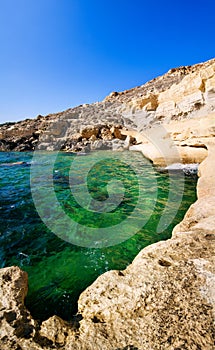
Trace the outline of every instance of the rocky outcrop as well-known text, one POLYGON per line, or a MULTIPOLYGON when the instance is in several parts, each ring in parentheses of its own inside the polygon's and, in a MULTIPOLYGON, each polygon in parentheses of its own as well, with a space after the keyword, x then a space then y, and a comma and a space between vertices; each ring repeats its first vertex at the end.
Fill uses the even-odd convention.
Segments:
POLYGON ((144 130, 140 133, 132 131, 122 131, 126 134, 132 134, 135 138, 137 144, 130 147, 130 150, 141 151, 145 157, 151 160, 156 165, 164 167, 174 163, 180 162, 185 164, 188 163, 200 163, 208 156, 208 144, 214 143, 215 135, 215 113, 211 113, 206 115, 186 120, 179 121, 173 121, 168 124, 164 123, 158 126, 153 126, 149 129, 144 130))
POLYGON ((0 349, 30 349, 101 350, 121 350, 125 349, 148 350, 213 350, 215 342, 215 180, 214 174, 215 162, 215 86, 214 82, 215 59, 202 64, 170 70, 167 74, 140 87, 120 93, 114 92, 102 102, 91 105, 84 105, 58 114, 45 117, 40 116, 35 120, 1 126, 2 143, 6 149, 13 138, 25 137, 28 143, 32 136, 41 149, 53 149, 80 150, 84 147, 93 148, 93 145, 100 142, 100 147, 117 139, 127 147, 132 143, 131 149, 139 150, 156 165, 165 167, 176 162, 189 163, 200 163, 197 190, 198 199, 189 209, 181 223, 174 228, 171 239, 154 244, 142 250, 127 269, 123 271, 109 271, 101 276, 81 294, 78 304, 78 315, 68 324, 55 315, 41 324, 34 320, 24 306, 24 301, 27 291, 27 275, 16 267, 7 268, 0 270, 0 287, 1 299, 0 320, 1 324, 0 349), (26 129, 23 135, 21 126, 26 129))
POLYGON ((26 309, 24 305, 24 300, 27 294, 28 287, 27 286, 27 273, 22 271, 17 267, 12 267, 10 268, 5 268, 0 270, 0 339, 0 346, 2 350, 11 349, 19 349, 19 345, 20 341, 23 345, 28 338, 29 345, 31 341, 30 339, 35 335, 35 329, 36 323, 31 317, 30 313, 26 309))
POLYGON ((130 266, 124 271, 111 271, 103 275, 80 296, 79 303, 79 310, 84 318, 81 322, 80 333, 80 339, 88 339, 89 344, 93 341, 95 349, 106 349, 124 348, 129 345, 139 349, 214 349, 215 295, 215 179, 213 175, 215 158, 214 154, 215 146, 210 145, 208 158, 202 163, 199 172, 200 177, 198 185, 198 201, 191 206, 182 222, 174 228, 172 239, 165 242, 160 242, 146 248, 141 251, 130 266))
MULTIPOLYGON (((69 151, 82 151, 104 147, 107 148, 113 148, 117 140, 122 141, 122 130, 134 130, 141 132, 147 129, 153 125, 168 124, 172 121, 202 117, 214 111, 215 91, 215 59, 203 63, 192 66, 182 67, 172 69, 164 75, 136 88, 122 92, 116 92, 112 93, 102 101, 90 105, 86 104, 67 110, 63 112, 49 115, 45 117, 39 115, 36 119, 23 121, 16 123, 7 123, 0 126, 0 150, 5 151, 28 151, 36 148, 48 150, 58 149, 69 151)), ((123 142, 119 143, 123 148, 123 142)))
POLYGON ((79 299, 79 316, 69 324, 55 316, 45 321, 39 326, 31 317, 24 306, 24 300, 27 290, 27 281, 26 274, 16 267, 1 269, 1 328, 0 339, 1 349, 55 349, 62 347, 69 350, 82 349, 137 349, 142 350, 153 349, 205 349, 210 350, 214 349, 215 292, 215 180, 213 172, 215 163, 214 151, 215 147, 212 143, 209 147, 209 154, 199 168, 198 199, 189 209, 183 221, 175 227, 172 238, 167 241, 156 243, 142 250, 127 269, 123 271, 111 271, 104 274, 82 293, 79 299))

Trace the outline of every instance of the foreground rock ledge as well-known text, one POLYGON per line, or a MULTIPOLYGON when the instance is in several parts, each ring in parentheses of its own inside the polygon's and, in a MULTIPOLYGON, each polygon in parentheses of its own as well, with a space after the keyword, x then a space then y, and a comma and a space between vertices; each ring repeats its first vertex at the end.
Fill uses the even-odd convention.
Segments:
POLYGON ((199 171, 200 178, 198 182, 198 200, 191 206, 182 222, 174 228, 172 239, 154 244, 142 250, 127 269, 123 271, 111 271, 102 275, 88 288, 81 295, 79 301, 79 311, 84 319, 69 324, 54 315, 40 326, 34 321, 24 305, 24 299, 27 293, 27 274, 16 267, 5 268, 0 270, 0 318, 1 322, 0 335, 0 346, 1 350, 16 349, 30 350, 43 349, 116 349, 137 349, 142 350, 153 349, 185 349, 189 350, 214 349, 215 295, 215 182, 213 171, 215 167, 215 145, 210 145, 208 155, 201 165, 199 171))

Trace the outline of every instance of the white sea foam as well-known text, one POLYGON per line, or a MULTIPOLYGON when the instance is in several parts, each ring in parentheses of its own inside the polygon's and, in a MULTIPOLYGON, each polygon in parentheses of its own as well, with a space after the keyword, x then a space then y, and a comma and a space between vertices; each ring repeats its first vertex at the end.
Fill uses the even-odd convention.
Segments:
POLYGON ((184 164, 180 163, 174 163, 164 168, 164 170, 168 170, 173 171, 181 170, 186 174, 197 174, 199 165, 199 163, 184 164))

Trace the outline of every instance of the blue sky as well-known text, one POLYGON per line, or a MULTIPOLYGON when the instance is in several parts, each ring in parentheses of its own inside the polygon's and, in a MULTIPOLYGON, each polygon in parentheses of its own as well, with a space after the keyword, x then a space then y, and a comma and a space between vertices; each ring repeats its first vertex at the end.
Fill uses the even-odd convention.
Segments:
POLYGON ((189 65, 214 58, 215 28, 214 24, 215 0, 195 1, 175 1, 105 0, 0 0, 0 122, 20 120, 63 110, 79 104, 95 102, 101 100, 112 91, 121 91, 142 84, 150 79, 162 74, 171 68, 183 65, 189 65))

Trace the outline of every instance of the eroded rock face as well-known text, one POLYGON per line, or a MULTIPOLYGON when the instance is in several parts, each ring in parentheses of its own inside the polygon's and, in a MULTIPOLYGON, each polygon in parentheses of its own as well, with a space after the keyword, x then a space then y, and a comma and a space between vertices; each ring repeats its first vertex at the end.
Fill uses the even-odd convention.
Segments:
POLYGON ((215 145, 210 145, 208 158, 200 166, 200 177, 198 185, 198 200, 191 206, 182 222, 174 228, 172 239, 154 244, 142 250, 134 260, 132 264, 124 271, 111 271, 99 277, 95 283, 82 293, 79 300, 79 310, 82 314, 83 318, 80 329, 80 339, 88 339, 89 344, 94 341, 96 349, 100 349, 102 344, 104 349, 124 348, 130 344, 139 349, 213 349, 215 339, 214 335, 215 313, 215 179, 214 175, 215 145))
POLYGON ((215 247, 214 242, 210 241, 211 237, 204 233, 200 236, 193 231, 189 233, 181 233, 180 236, 167 242, 162 242, 145 249, 137 256, 132 264, 124 271, 119 272, 115 271, 109 272, 101 277, 81 295, 79 302, 79 309, 84 317, 80 329, 81 339, 87 339, 85 346, 93 342, 95 349, 100 349, 102 344, 104 349, 123 348, 130 344, 140 349, 173 349, 177 348, 192 349, 212 349, 214 340, 213 336, 214 324, 214 301, 215 273, 214 266, 215 260, 213 255, 215 247), (201 250, 204 245, 204 252, 201 250))
POLYGON ((17 267, 12 267, 8 268, 0 269, 0 349, 19 349, 20 344, 31 343, 31 340, 35 335, 36 322, 32 318, 30 314, 24 305, 24 300, 27 294, 28 287, 27 284, 27 273, 22 271, 17 267))
MULTIPOLYGON (((194 65, 190 70, 188 66, 183 73, 182 68, 178 68, 173 73, 169 72, 165 75, 159 78, 154 83, 151 89, 140 94, 136 87, 136 95, 132 96, 129 93, 124 99, 123 114, 126 115, 134 114, 139 111, 152 112, 151 114, 154 120, 159 120, 164 119, 169 122, 171 120, 180 120, 187 116, 187 113, 195 112, 200 109, 203 109, 207 113, 214 109, 215 77, 215 61, 214 59, 199 65, 194 65), (172 84, 169 83, 169 79, 172 75, 172 84), (159 81, 161 84, 156 87, 159 81)), ((121 96, 121 102, 123 99, 121 96)), ((150 84, 150 82, 145 85, 150 84)))
MULTIPOLYGON (((122 130, 134 130, 141 132, 153 125, 168 124, 172 121, 187 118, 203 117, 214 111, 215 99, 215 58, 204 63, 186 67, 181 67, 171 70, 164 75, 136 88, 117 93, 117 92, 112 93, 103 101, 94 103, 90 105, 86 104, 67 110, 63 112, 49 115, 45 117, 40 115, 35 119, 32 120, 28 119, 24 121, 16 123, 6 123, 0 126, 0 150, 5 151, 25 151, 34 150, 37 148, 50 151, 55 150, 77 151, 85 150, 87 140, 90 149, 94 141, 103 141, 105 142, 119 139, 122 140, 122 130), (120 132, 113 132, 113 127, 120 132)), ((114 148, 111 143, 108 148, 114 148)))
POLYGON ((203 64, 170 70, 167 74, 137 88, 120 93, 113 92, 103 102, 90 105, 84 105, 58 114, 45 117, 40 116, 32 122, 26 121, 14 124, 8 124, 1 127, 2 138, 1 143, 7 149, 15 137, 24 137, 30 142, 29 137, 34 137, 31 144, 40 137, 41 147, 55 149, 56 145, 70 150, 76 147, 103 147, 105 141, 107 146, 117 138, 127 147, 132 143, 138 143, 131 147, 142 151, 145 156, 160 166, 166 166, 179 160, 184 163, 200 162, 197 190, 198 199, 189 209, 181 223, 175 227, 170 240, 154 244, 142 250, 125 271, 109 271, 101 276, 80 295, 78 306, 78 314, 69 324, 54 316, 38 325, 23 304, 27 291, 27 274, 16 267, 0 269, 0 349, 29 350, 49 349, 82 350, 123 350, 127 349, 144 350, 213 350, 215 342, 215 180, 214 174, 215 164, 215 138, 214 69, 215 61, 211 60, 203 64), (20 125, 27 130, 24 136, 20 130, 20 125), (29 131, 34 125, 33 134, 29 131))
MULTIPOLYGON (((149 159, 155 164, 159 166, 166 166, 175 163, 200 163, 208 156, 208 145, 214 144, 215 136, 215 113, 213 112, 209 114, 191 119, 179 121, 173 121, 167 124, 165 123, 153 126, 149 129, 145 129, 141 133, 134 135, 137 141, 139 137, 140 142, 135 142, 138 144, 129 148, 132 150, 141 151, 145 157, 149 159)), ((125 130, 126 135, 130 133, 125 130)))

